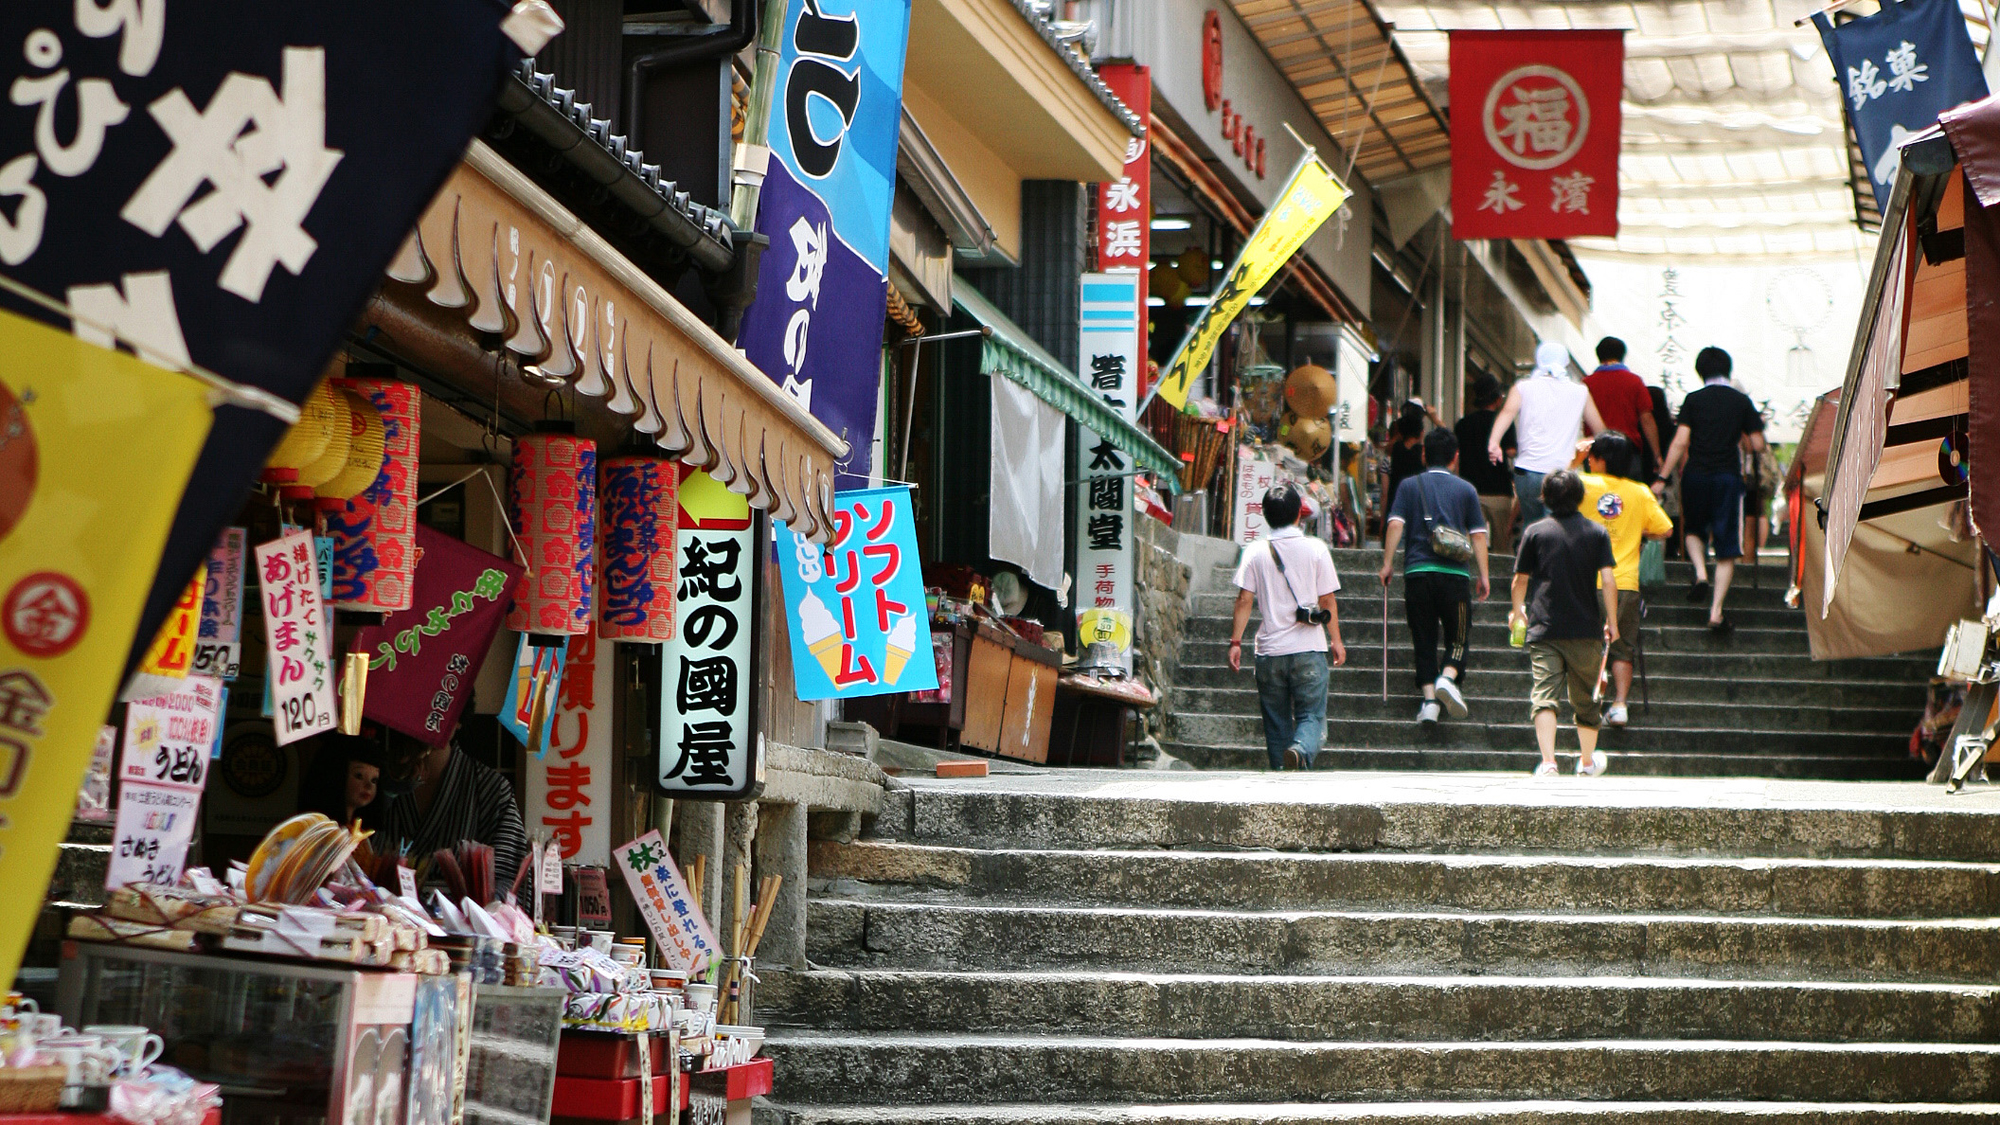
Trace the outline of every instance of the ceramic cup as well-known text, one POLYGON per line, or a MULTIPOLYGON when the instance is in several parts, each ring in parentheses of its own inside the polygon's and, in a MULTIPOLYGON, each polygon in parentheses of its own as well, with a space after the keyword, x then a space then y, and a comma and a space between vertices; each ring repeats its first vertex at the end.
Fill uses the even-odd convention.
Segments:
POLYGON ((613 946, 616 932, 605 930, 589 930, 584 932, 588 939, 588 947, 602 952, 609 953, 613 946))
POLYGON ((116 1051, 121 1057, 120 1073, 126 1075, 137 1074, 157 1060, 165 1048, 162 1038, 145 1027, 136 1025, 90 1025, 84 1029, 86 1034, 100 1036, 107 1046, 116 1051))
POLYGON ((38 1051, 66 1069, 65 1085, 102 1085, 111 1078, 123 1059, 117 1050, 104 1044, 100 1037, 92 1035, 69 1035, 55 1037, 38 1045, 38 1051))

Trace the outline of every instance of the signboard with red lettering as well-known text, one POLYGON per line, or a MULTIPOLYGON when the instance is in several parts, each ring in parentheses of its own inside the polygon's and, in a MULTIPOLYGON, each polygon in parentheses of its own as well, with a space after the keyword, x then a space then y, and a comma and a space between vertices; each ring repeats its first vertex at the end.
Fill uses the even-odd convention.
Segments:
POLYGON ((492 641, 512 601, 514 588, 523 573, 520 565, 419 525, 413 537, 419 563, 414 573, 412 605, 357 633, 351 651, 370 653, 370 672, 363 716, 436 747, 445 744, 456 727, 492 641))
POLYGON ((191 673, 234 681, 240 671, 246 541, 246 528, 231 527, 225 529, 210 554, 200 604, 200 615, 191 673))
POLYGON ((331 665, 331 623, 321 599, 313 537, 307 530, 294 530, 274 541, 256 546, 254 552, 267 642, 267 672, 277 743, 281 746, 336 727, 334 676, 331 665))
POLYGON ((617 848, 614 854, 619 869, 667 967, 697 974, 713 959, 722 955, 716 937, 668 850, 657 828, 617 848))
POLYGON ((358 394, 379 412, 383 428, 384 460, 375 481, 356 496, 326 513, 332 542, 333 562, 329 577, 332 602, 336 607, 384 612, 410 609, 414 593, 417 470, 421 394, 415 385, 390 379, 340 378, 335 383, 358 394))
POLYGON ((869 696, 893 692, 931 690, 937 686, 923 582, 916 547, 912 500, 909 487, 897 486, 838 494, 833 509, 834 532, 824 549, 785 527, 776 531, 793 659, 795 694, 802 701, 869 696))
POLYGON ((1452 209, 1455 236, 1461 240, 1505 238, 1545 239, 1616 235, 1624 48, 1621 31, 1452 31, 1450 35, 1450 69, 1452 209))
POLYGON ((207 569, 205 564, 196 570, 194 576, 172 608, 142 660, 140 671, 151 675, 178 678, 188 675, 193 661, 195 638, 201 613, 201 601, 206 582, 207 569))
MULTIPOLYGON (((1144 280, 1151 252, 1151 151, 1149 134, 1128 140, 1123 174, 1119 180, 1099 184, 1097 197, 1098 269, 1103 272, 1133 270, 1144 280)), ((1132 64, 1106 64, 1098 71, 1108 87, 1143 120, 1149 120, 1152 89, 1149 67, 1132 64)), ((1148 311, 1146 286, 1141 285, 1137 299, 1139 358, 1132 385, 1133 402, 1147 391, 1145 365, 1148 311)))
POLYGON ((557 858, 557 885, 554 893, 560 893, 560 863, 605 865, 609 858, 613 732, 614 667, 600 660, 616 651, 589 632, 571 637, 563 678, 550 723, 549 754, 526 760, 525 817, 529 833, 546 835, 557 858))

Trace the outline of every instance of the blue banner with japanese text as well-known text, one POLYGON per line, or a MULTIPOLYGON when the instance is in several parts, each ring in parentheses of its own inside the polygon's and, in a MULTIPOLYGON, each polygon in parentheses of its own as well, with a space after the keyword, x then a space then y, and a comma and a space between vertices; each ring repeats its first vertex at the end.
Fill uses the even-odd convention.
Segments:
POLYGON ((751 362, 791 393, 854 450, 842 472, 865 479, 869 472, 879 389, 891 214, 901 113, 903 67, 910 12, 909 0, 791 0, 787 5, 770 120, 771 163, 762 187, 756 229, 771 239, 760 265, 756 299, 746 312, 738 343, 751 362))
POLYGON ((894 692, 931 690, 938 686, 922 574, 918 559, 911 491, 901 486, 837 494, 833 512, 834 531, 826 547, 817 546, 781 524, 775 532, 792 651, 796 698, 802 701, 870 696, 894 692))
POLYGON ((1843 97, 1846 115, 1865 157, 1878 209, 1885 209, 1900 165, 1900 146, 1906 138, 1935 124, 1941 112, 1988 95, 1988 88, 1958 4, 1950 0, 1888 0, 1877 14, 1833 25, 1824 12, 1812 16, 1828 51, 1843 97))

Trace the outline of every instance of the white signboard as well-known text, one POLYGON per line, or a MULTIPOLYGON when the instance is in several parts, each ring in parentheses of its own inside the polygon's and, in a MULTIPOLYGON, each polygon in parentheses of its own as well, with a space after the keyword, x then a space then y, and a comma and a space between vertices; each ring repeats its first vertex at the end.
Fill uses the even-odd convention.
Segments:
POLYGON ((280 746, 335 728, 334 679, 331 667, 331 627, 321 600, 313 536, 301 528, 255 548, 255 564, 262 602, 267 648, 267 672, 277 742, 280 746))
MULTIPOLYGON (((1076 607, 1079 647, 1106 641, 1116 646, 1126 670, 1132 667, 1134 520, 1140 517, 1135 504, 1129 457, 1084 425, 1076 430, 1079 479, 1076 501, 1076 607)), ((1124 272, 1086 275, 1081 279, 1080 378, 1128 421, 1133 417, 1139 380, 1146 365, 1140 336, 1141 274, 1124 272)))
POLYGON ((106 879, 107 890, 135 882, 172 885, 180 881, 216 736, 224 692, 219 680, 190 675, 176 691, 130 703, 127 710, 124 754, 119 771, 121 783, 113 847, 106 879))
POLYGON ((678 606, 675 636, 662 645, 662 680, 656 781, 661 792, 676 798, 740 799, 762 780, 752 704, 762 677, 754 659, 758 622, 754 611, 760 557, 755 518, 746 501, 704 472, 689 470, 679 485, 680 517, 676 533, 678 606), (726 680, 734 689, 726 693, 715 690, 726 680))
POLYGON ((666 846, 657 828, 617 848, 613 856, 668 968, 697 973, 722 954, 717 939, 666 846))
POLYGON ((191 673, 234 681, 240 671, 246 541, 246 528, 232 527, 225 529, 209 557, 191 673))
POLYGON ((549 753, 526 761, 525 812, 527 831, 549 837, 556 874, 554 893, 561 893, 560 871, 563 861, 600 866, 609 863, 610 837, 614 670, 606 658, 615 651, 592 632, 571 637, 561 686, 550 721, 549 753))
POLYGON ((1333 420, 1336 440, 1345 443, 1362 443, 1367 441, 1368 408, 1367 393, 1369 378, 1370 350, 1357 332, 1344 324, 1339 331, 1335 371, 1338 399, 1333 420))
POLYGON ((1277 463, 1255 458, 1247 448, 1239 448, 1238 463, 1236 472, 1233 527, 1235 543, 1244 545, 1264 539, 1269 531, 1261 513, 1263 496, 1277 478, 1277 463))

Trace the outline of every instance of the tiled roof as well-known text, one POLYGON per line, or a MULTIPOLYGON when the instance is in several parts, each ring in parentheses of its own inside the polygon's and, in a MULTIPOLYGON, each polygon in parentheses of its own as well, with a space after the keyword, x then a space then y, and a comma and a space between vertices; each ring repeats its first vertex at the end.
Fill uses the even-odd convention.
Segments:
POLYGON ((1042 6, 1031 0, 1012 0, 1013 5, 1094 94, 1127 128, 1135 137, 1144 135, 1146 123, 1117 97, 1099 77, 1087 59, 1077 47, 1060 39, 1055 28, 1041 12, 1042 6))
POLYGON ((499 100, 500 108, 550 147, 688 256, 701 269, 719 273, 733 264, 732 226, 725 212, 695 202, 671 180, 661 180, 659 166, 645 162, 643 152, 628 146, 626 136, 612 133, 609 121, 593 115, 593 105, 575 100, 575 92, 557 86, 552 75, 536 71, 528 58, 504 85, 499 100))

